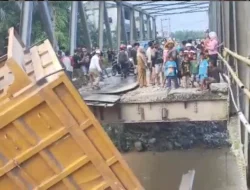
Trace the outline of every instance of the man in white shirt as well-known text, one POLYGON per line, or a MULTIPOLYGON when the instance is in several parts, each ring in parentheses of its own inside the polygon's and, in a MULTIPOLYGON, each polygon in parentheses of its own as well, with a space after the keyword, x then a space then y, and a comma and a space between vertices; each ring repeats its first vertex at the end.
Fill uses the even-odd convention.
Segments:
POLYGON ((148 65, 147 65, 149 69, 150 73, 149 78, 150 76, 150 83, 153 84, 153 78, 152 63, 152 57, 156 55, 154 55, 153 46, 153 42, 151 41, 149 42, 148 43, 148 47, 146 52, 147 60, 148 65))
POLYGON ((89 69, 90 80, 91 86, 94 89, 100 89, 99 85, 100 79, 100 75, 102 72, 102 70, 100 66, 100 55, 101 51, 96 49, 95 54, 91 59, 89 69))
POLYGON ((69 56, 70 56, 70 55, 69 51, 66 51, 65 54, 65 56, 62 56, 61 61, 63 64, 63 65, 65 68, 66 73, 70 79, 71 80, 72 78, 73 68, 71 64, 71 60, 69 56))

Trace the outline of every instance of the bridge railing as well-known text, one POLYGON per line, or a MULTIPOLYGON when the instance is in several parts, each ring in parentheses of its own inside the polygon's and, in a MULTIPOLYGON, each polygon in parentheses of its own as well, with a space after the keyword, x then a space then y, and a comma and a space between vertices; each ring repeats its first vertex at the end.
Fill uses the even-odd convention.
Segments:
MULTIPOLYGON (((232 77, 236 84, 238 89, 242 91, 247 97, 249 100, 250 98, 250 92, 239 78, 238 73, 236 73, 228 62, 229 56, 230 56, 235 60, 240 61, 248 66, 250 66, 250 61, 249 59, 238 54, 232 51, 227 48, 224 48, 223 55, 219 54, 218 55, 219 59, 223 62, 227 69, 228 73, 225 77, 227 80, 231 97, 232 102, 234 106, 240 120, 245 129, 244 142, 244 149, 243 149, 245 164, 247 167, 248 163, 248 135, 250 132, 250 125, 248 121, 248 115, 246 119, 246 117, 240 109, 239 100, 236 103, 233 91, 231 87, 231 83, 230 76, 232 77)), ((238 100, 239 98, 239 93, 237 96, 238 100)), ((248 110, 246 115, 250 113, 248 110)), ((249 104, 248 106, 247 110, 248 108, 249 110, 249 104)), ((240 127, 239 130, 240 132, 240 127)), ((240 134, 241 136, 241 131, 240 134)))

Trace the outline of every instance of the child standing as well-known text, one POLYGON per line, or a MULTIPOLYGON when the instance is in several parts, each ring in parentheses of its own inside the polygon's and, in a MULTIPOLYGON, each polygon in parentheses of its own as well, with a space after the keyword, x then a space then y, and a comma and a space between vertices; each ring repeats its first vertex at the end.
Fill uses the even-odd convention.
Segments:
POLYGON ((174 89, 177 88, 178 88, 177 73, 178 73, 177 66, 176 62, 175 62, 173 57, 171 53, 168 57, 168 61, 165 64, 165 75, 167 82, 167 88, 169 89, 171 88, 171 84, 173 80, 175 87, 174 85, 174 89))
POLYGON ((193 60, 190 61, 191 65, 191 83, 193 88, 194 86, 194 82, 197 82, 198 80, 198 74, 199 64, 197 59, 197 55, 195 53, 193 56, 193 60))
POLYGON ((205 81, 207 79, 208 75, 208 62, 206 58, 205 59, 205 54, 202 52, 200 55, 200 59, 201 61, 199 65, 199 71, 198 73, 200 86, 201 90, 204 90, 206 88, 205 81))
POLYGON ((180 87, 181 84, 181 76, 182 78, 181 73, 181 65, 183 61, 183 50, 180 50, 177 56, 177 69, 178 71, 177 76, 179 84, 180 87))
POLYGON ((184 54, 184 59, 181 65, 181 74, 183 81, 183 86, 184 88, 188 88, 191 74, 190 71, 190 62, 187 54, 184 54))

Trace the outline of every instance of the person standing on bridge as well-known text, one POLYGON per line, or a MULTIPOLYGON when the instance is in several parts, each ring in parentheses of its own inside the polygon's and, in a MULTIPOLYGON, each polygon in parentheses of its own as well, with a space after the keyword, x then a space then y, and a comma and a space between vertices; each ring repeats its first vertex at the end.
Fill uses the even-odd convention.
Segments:
POLYGON ((141 47, 139 47, 137 51, 137 56, 138 72, 138 80, 140 88, 145 87, 147 87, 146 73, 146 69, 147 61, 146 57, 144 53, 144 49, 141 47))
POLYGON ((177 65, 172 55, 172 54, 171 52, 168 56, 168 60, 165 64, 165 73, 164 73, 166 78, 164 79, 167 80, 167 89, 171 89, 172 84, 171 86, 172 80, 174 83, 174 87, 173 89, 180 87, 178 85, 177 76, 178 70, 177 65))
POLYGON ((126 46, 122 44, 120 47, 120 51, 117 56, 118 57, 117 61, 118 59, 118 64, 121 65, 122 75, 122 77, 126 78, 126 77, 128 73, 128 65, 129 59, 128 54, 126 50, 126 46))
POLYGON ((163 52, 163 61, 162 74, 162 78, 163 86, 165 86, 165 75, 164 77, 165 67, 164 69, 165 64, 168 60, 168 57, 171 52, 171 56, 172 55, 174 61, 176 62, 177 58, 177 52, 175 48, 174 47, 174 42, 172 40, 168 40, 166 44, 165 43, 165 48, 163 52))
POLYGON ((217 65, 218 53, 217 55, 218 51, 218 43, 217 34, 214 32, 210 32, 209 35, 210 40, 209 41, 207 44, 206 49, 208 50, 209 58, 211 61, 212 59, 215 64, 216 65, 217 65))
POLYGON ((199 79, 200 89, 202 90, 206 89, 205 80, 207 79, 208 75, 208 62, 206 58, 204 53, 202 51, 200 54, 200 61, 198 75, 199 79))
POLYGON ((102 72, 102 70, 100 66, 100 56, 101 52, 100 50, 96 50, 95 53, 95 55, 91 58, 89 70, 90 79, 91 87, 94 89, 100 89, 99 83, 100 79, 100 76, 102 72))
POLYGON ((149 42, 148 43, 148 47, 146 52, 147 60, 147 66, 149 69, 149 78, 150 84, 154 85, 153 81, 153 77, 152 62, 152 58, 155 57, 155 53, 153 47, 153 42, 151 41, 149 42))
POLYGON ((131 51, 131 56, 133 60, 135 67, 135 74, 137 74, 137 69, 138 71, 137 66, 137 51, 140 45, 139 43, 134 43, 132 48, 131 51))

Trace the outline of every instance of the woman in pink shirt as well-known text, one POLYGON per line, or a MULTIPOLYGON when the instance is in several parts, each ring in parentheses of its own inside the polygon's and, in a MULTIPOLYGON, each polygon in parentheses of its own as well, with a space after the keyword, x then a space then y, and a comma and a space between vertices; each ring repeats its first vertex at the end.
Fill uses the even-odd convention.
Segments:
POLYGON ((209 58, 211 61, 212 59, 217 66, 218 52, 218 43, 217 34, 214 32, 210 32, 209 35, 210 40, 209 41, 206 46, 207 51, 208 50, 209 58))

